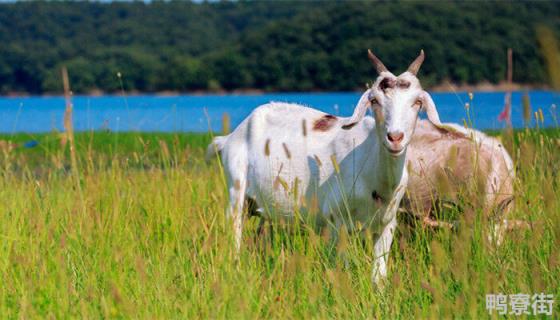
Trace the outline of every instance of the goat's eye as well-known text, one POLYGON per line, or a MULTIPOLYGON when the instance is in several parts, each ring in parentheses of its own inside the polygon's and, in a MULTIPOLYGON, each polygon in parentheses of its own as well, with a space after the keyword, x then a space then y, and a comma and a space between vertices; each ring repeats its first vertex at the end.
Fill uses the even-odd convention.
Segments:
POLYGON ((422 107, 422 100, 418 99, 418 101, 417 99, 413 105, 413 107, 422 107))
POLYGON ((378 104, 378 102, 376 98, 372 98, 370 101, 372 105, 378 104))

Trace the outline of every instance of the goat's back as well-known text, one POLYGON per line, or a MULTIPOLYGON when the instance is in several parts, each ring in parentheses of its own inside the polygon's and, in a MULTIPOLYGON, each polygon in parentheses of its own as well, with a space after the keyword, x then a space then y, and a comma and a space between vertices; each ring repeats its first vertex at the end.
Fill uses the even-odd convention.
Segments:
POLYGON ((275 211, 293 212, 294 206, 299 206, 310 185, 312 174, 315 181, 321 180, 320 174, 326 174, 326 169, 320 173, 311 167, 316 167, 316 157, 320 159, 326 166, 330 165, 329 160, 334 151, 334 140, 341 130, 341 119, 318 110, 295 104, 273 102, 258 107, 228 136, 221 152, 228 179, 234 183, 236 179, 247 179, 247 195, 255 199, 260 206, 271 205, 275 211))
POLYGON ((409 170, 409 181, 407 195, 403 203, 406 210, 420 216, 424 216, 430 213, 434 204, 440 201, 458 203, 460 199, 469 201, 474 205, 482 205, 488 214, 492 214, 496 208, 502 207, 510 201, 513 194, 513 163, 504 147, 496 138, 490 137, 479 131, 471 129, 466 129, 454 124, 444 124, 453 129, 452 132, 436 128, 427 121, 423 120, 417 122, 415 134, 408 148, 407 159, 409 170))

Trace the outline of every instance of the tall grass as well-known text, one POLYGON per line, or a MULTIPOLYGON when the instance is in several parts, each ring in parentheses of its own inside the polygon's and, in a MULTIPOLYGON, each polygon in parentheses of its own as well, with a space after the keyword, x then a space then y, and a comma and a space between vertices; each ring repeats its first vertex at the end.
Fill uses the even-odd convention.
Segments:
POLYGON ((489 316, 485 306, 485 295, 491 293, 550 293, 556 296, 554 315, 559 316, 560 242, 560 174, 560 130, 528 130, 515 133, 511 149, 517 165, 517 180, 514 216, 531 222, 534 227, 509 234, 500 248, 487 241, 488 227, 476 209, 465 217, 458 232, 436 231, 399 224, 389 261, 389 276, 384 290, 380 291, 370 283, 373 245, 369 239, 343 233, 337 247, 331 250, 326 236, 306 227, 290 231, 277 224, 260 237, 256 233, 257 221, 246 221, 242 252, 237 262, 234 255, 231 229, 223 214, 227 199, 218 163, 204 163, 203 151, 210 138, 206 135, 150 134, 119 134, 118 146, 112 133, 78 133, 75 137, 79 187, 73 178, 69 151, 57 134, 4 136, 0 158, 0 318, 7 318, 305 318, 483 318, 489 316), (36 139, 40 144, 32 149, 17 147, 30 138, 36 139))

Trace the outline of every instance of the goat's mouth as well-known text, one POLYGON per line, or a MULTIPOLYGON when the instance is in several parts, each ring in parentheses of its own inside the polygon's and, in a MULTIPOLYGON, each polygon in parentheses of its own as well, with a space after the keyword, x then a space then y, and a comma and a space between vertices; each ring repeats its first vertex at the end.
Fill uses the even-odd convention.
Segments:
POLYGON ((386 148, 390 155, 394 157, 397 157, 403 154, 405 149, 405 147, 404 146, 399 148, 394 148, 390 146, 385 145, 386 148))

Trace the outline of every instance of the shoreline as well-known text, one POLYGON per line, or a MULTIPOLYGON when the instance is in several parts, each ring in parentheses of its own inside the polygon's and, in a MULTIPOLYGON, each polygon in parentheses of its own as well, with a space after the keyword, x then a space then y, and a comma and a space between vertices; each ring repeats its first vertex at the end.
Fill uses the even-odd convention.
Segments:
MULTIPOLYGON (((129 91, 124 92, 126 96, 147 96, 172 97, 185 95, 196 96, 212 95, 216 96, 241 95, 289 94, 314 93, 318 94, 325 93, 362 92, 361 89, 357 89, 346 91, 313 90, 303 91, 270 91, 250 88, 248 89, 224 90, 205 90, 183 91, 176 91, 170 90, 153 92, 129 91)), ((525 91, 554 91, 549 85, 533 85, 514 83, 511 85, 505 82, 494 84, 487 82, 472 85, 468 84, 455 84, 451 82, 444 82, 435 86, 427 87, 427 91, 437 93, 486 92, 505 92, 510 91, 514 92, 525 91)), ((0 98, 42 97, 48 98, 63 97, 63 92, 58 93, 54 92, 38 94, 33 94, 25 92, 9 92, 5 94, 0 94, 0 98)), ((91 90, 93 91, 75 94, 74 96, 90 97, 113 96, 123 96, 122 92, 106 92, 99 90, 91 90)))
POLYGON ((528 91, 532 91, 536 90, 541 91, 554 91, 549 85, 543 84, 538 85, 532 84, 508 83, 502 80, 502 82, 495 84, 488 82, 483 82, 476 84, 457 84, 450 82, 443 82, 437 85, 429 87, 427 91, 442 93, 465 92, 487 92, 528 91))

